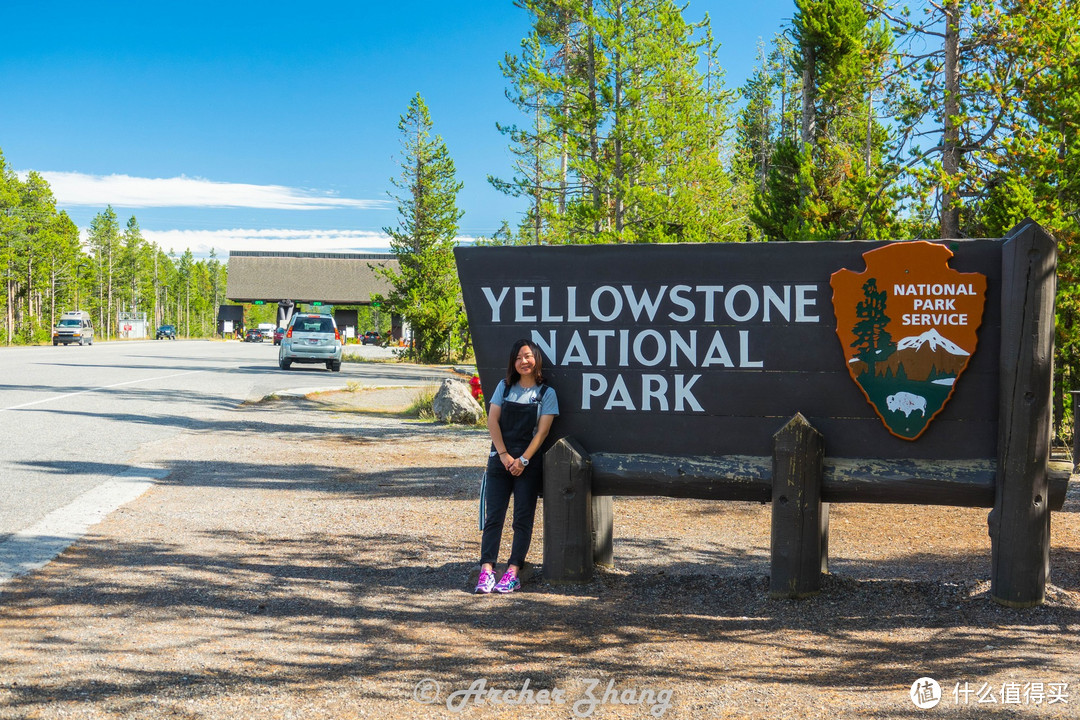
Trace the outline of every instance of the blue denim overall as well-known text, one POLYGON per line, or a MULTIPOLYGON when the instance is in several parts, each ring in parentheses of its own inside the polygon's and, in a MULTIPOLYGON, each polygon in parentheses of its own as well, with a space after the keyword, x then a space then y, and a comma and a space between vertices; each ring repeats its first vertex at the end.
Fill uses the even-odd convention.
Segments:
MULTIPOLYGON (((511 494, 515 498, 512 524, 513 538, 509 564, 523 566, 531 541, 536 505, 542 482, 542 455, 538 453, 520 475, 515 477, 506 470, 498 453, 489 457, 483 499, 485 510, 481 548, 481 563, 496 564, 506 514, 511 494)), ((519 458, 532 441, 538 424, 542 399, 548 387, 541 385, 535 403, 504 402, 501 407, 499 425, 507 452, 514 458, 519 458)))

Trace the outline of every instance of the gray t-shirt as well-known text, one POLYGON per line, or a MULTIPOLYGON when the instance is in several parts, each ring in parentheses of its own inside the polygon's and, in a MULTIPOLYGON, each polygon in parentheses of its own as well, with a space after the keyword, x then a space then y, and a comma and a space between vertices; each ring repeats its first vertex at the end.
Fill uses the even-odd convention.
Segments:
MULTIPOLYGON (((526 403, 535 403, 540 394, 540 386, 535 386, 523 389, 517 382, 507 392, 504 379, 500 381, 490 400, 490 404, 500 406, 505 402, 526 403)), ((543 395, 540 411, 540 415, 559 415, 558 401, 554 389, 549 386, 547 390, 543 395)))

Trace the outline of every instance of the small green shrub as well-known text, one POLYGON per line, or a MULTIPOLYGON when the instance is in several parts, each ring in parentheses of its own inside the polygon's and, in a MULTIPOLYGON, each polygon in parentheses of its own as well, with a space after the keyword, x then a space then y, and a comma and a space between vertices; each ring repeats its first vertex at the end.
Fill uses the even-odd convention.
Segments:
POLYGON ((406 409, 405 413, 409 416, 416 417, 423 420, 434 420, 435 416, 433 408, 433 402, 437 389, 426 388, 420 391, 417 395, 413 403, 406 409))

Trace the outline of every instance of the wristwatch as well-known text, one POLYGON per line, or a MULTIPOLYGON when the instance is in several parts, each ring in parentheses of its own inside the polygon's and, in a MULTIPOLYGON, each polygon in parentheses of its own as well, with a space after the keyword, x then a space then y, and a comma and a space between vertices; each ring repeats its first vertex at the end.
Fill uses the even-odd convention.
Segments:
POLYGON ((519 459, 522 464, 523 467, 528 466, 530 461, 527 457, 521 456, 519 459))

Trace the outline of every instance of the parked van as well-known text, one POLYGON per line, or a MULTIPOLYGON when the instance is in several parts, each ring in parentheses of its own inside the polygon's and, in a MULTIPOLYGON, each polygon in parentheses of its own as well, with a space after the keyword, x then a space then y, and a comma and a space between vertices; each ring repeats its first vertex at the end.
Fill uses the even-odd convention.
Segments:
POLYGON ((83 311, 68 311, 63 313, 57 325, 53 328, 52 337, 53 345, 76 343, 83 345, 87 344, 93 345, 94 331, 90 315, 83 311))
POLYGON ((266 340, 274 341, 274 333, 276 329, 276 325, 269 323, 258 323, 258 329, 263 335, 266 340))

